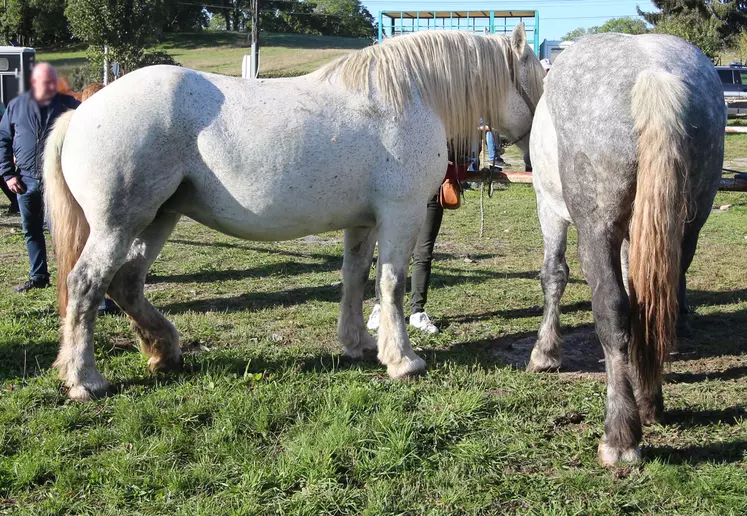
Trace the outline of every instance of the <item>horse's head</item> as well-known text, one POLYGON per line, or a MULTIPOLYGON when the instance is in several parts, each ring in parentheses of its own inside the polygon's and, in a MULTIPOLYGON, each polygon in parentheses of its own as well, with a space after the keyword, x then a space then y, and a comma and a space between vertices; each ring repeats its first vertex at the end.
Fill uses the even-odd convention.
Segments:
POLYGON ((502 136, 514 143, 527 155, 529 151, 529 136, 535 109, 543 92, 544 70, 539 60, 527 43, 527 39, 524 24, 520 23, 513 31, 510 37, 510 49, 517 64, 513 69, 515 74, 508 100, 507 109, 507 116, 504 122, 505 127, 499 128, 502 136))

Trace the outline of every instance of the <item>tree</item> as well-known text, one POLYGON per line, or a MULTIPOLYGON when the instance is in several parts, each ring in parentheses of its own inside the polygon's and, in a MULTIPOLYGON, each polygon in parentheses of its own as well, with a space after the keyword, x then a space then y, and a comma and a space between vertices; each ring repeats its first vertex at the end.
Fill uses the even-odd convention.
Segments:
POLYGON ((623 17, 610 19, 600 26, 594 26, 587 29, 582 27, 575 29, 564 36, 562 40, 576 40, 588 35, 612 32, 630 34, 642 34, 650 32, 649 26, 642 20, 637 18, 623 17))
POLYGON ((374 18, 359 0, 317 0, 314 11, 316 14, 325 16, 334 25, 324 33, 332 35, 365 38, 374 36, 374 18))
POLYGON ((139 67, 158 62, 174 62, 171 58, 162 53, 147 53, 144 49, 147 39, 154 34, 154 19, 152 15, 155 4, 155 0, 69 0, 65 13, 69 21, 73 35, 89 45, 89 60, 94 67, 103 64, 103 47, 108 47, 110 60, 119 62, 123 72, 126 73, 139 67))
POLYGON ((211 0, 206 9, 214 16, 221 16, 225 24, 225 29, 231 31, 237 31, 246 30, 248 23, 248 17, 246 11, 250 8, 250 4, 249 0, 211 0))
POLYGON ((565 41, 574 41, 586 36, 590 35, 595 34, 598 27, 592 27, 588 29, 587 28, 580 27, 570 31, 570 32, 561 38, 565 41))
POLYGON ((656 31, 677 35, 684 33, 709 45, 713 43, 710 35, 715 28, 718 33, 723 45, 733 43, 741 31, 747 24, 747 2, 743 0, 651 0, 658 11, 654 12, 644 12, 637 8, 639 13, 651 24, 657 27, 656 31), (688 28, 686 24, 696 24, 688 28), (659 28, 662 23, 664 27, 659 28))
POLYGON ((209 22, 207 14, 201 2, 186 2, 182 0, 153 0, 152 14, 153 18, 152 22, 157 33, 162 32, 187 31, 203 28, 207 26, 209 22))
POLYGON ((6 0, 5 5, 5 10, 0 18, 0 24, 4 38, 8 42, 15 41, 24 46, 47 45, 70 40, 70 34, 67 21, 64 15, 65 7, 65 0, 6 0))
POLYGON ((721 50, 724 46, 724 41, 721 36, 719 31, 721 24, 719 20, 714 17, 703 19, 695 13, 691 12, 690 13, 667 17, 659 21, 654 32, 677 36, 687 41, 700 48, 705 55, 712 59, 716 58, 721 50))
POLYGON ((650 32, 650 30, 645 21, 639 18, 623 17, 612 18, 596 29, 596 33, 603 33, 612 32, 630 34, 644 34, 650 32))

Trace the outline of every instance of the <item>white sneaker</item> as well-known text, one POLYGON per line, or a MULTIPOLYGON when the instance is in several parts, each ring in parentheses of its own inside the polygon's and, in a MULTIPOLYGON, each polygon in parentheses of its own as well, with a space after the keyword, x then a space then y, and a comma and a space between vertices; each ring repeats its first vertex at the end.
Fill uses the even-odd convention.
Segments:
POLYGON ((381 308, 380 304, 376 304, 373 309, 369 317, 367 324, 367 328, 372 331, 378 331, 380 324, 380 316, 381 308))
POLYGON ((430 334, 434 334, 439 333, 439 329, 433 324, 426 312, 421 312, 410 315, 409 324, 414 327, 422 331, 430 334))

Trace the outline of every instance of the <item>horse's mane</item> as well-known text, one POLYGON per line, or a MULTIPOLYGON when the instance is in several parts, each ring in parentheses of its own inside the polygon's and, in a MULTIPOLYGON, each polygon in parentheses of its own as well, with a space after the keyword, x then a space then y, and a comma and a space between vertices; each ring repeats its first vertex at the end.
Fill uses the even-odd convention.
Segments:
MULTIPOLYGON (((336 78, 345 88, 370 94, 374 90, 397 111, 403 110, 412 99, 415 92, 440 116, 445 125, 447 137, 455 142, 476 141, 479 119, 492 126, 499 126, 505 121, 507 101, 511 86, 520 84, 519 58, 513 51, 508 37, 488 37, 455 31, 431 31, 393 38, 382 43, 342 56, 321 69, 317 75, 323 79, 336 78)), ((543 70, 537 62, 541 77, 528 67, 528 95, 538 102, 542 92, 543 70)))

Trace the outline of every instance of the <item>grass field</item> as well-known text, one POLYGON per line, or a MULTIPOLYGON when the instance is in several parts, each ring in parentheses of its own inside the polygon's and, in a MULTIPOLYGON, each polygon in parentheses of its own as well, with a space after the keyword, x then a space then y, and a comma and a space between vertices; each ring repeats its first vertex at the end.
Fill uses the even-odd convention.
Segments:
MULTIPOLYGON (((715 203, 732 207, 714 211, 703 232, 689 281, 695 336, 680 342, 665 384, 666 421, 645 431, 643 465, 607 470, 596 465, 595 449, 602 430, 605 386, 601 350, 593 335, 589 292, 579 268, 573 230, 569 247, 571 278, 564 297, 562 321, 567 338, 565 369, 559 374, 531 375, 523 371, 540 318, 542 244, 531 186, 513 184, 486 202, 487 238, 479 239, 479 194, 469 191, 464 208, 447 213, 437 247, 428 310, 444 332, 433 337, 411 332, 413 343, 428 363, 428 376, 407 382, 391 382, 376 362, 353 362, 340 354, 335 335, 341 279, 342 234, 333 233, 282 243, 247 243, 218 234, 186 219, 180 223, 148 277, 147 297, 173 320, 181 334, 186 364, 183 374, 150 376, 123 316, 98 319, 95 351, 100 368, 116 387, 112 396, 83 406, 68 401, 51 367, 56 354, 58 318, 52 289, 18 296, 10 288, 25 279, 27 265, 18 216, 0 219, 0 514, 518 514, 747 514, 747 275, 747 194, 720 192, 715 203)), ((311 71, 325 61, 367 41, 268 35, 263 52, 265 74, 290 75, 311 71)), ((169 39, 160 46, 187 67, 238 75, 245 48, 242 34, 204 33, 169 39)), ((729 166, 747 171, 747 135, 728 135, 726 156, 729 166)), ((82 48, 39 56, 64 68, 84 63, 82 48)))
POLYGON ((25 279, 26 262, 18 217, 0 218, 0 503, 1 514, 538 514, 747 514, 747 279, 745 275, 747 194, 720 193, 716 204, 733 204, 728 211, 715 211, 704 230, 689 280, 695 337, 681 342, 664 386, 668 420, 645 431, 643 466, 605 471, 595 461, 596 444, 602 431, 604 388, 600 350, 591 333, 590 293, 580 274, 573 232, 569 252, 571 279, 564 298, 562 322, 568 336, 566 373, 534 375, 521 370, 540 320, 541 291, 537 276, 543 254, 531 186, 514 184, 487 201, 487 237, 479 240, 479 202, 472 191, 462 209, 447 213, 438 245, 428 309, 444 332, 433 337, 412 333, 413 343, 428 363, 429 375, 409 382, 389 382, 382 366, 372 362, 353 362, 341 355, 335 340, 342 247, 340 232, 283 243, 248 243, 220 235, 188 220, 181 222, 149 275, 147 295, 157 307, 169 313, 182 335, 187 369, 177 376, 149 376, 124 318, 108 316, 97 320, 97 364, 117 388, 111 397, 85 405, 68 402, 51 367, 56 351, 58 318, 52 289, 18 296, 9 288, 25 279))
MULTIPOLYGON (((287 34, 261 34, 261 75, 265 77, 294 76, 311 72, 334 58, 352 50, 370 45, 371 41, 363 39, 287 34)), ((202 71, 241 76, 242 57, 250 51, 246 33, 204 31, 199 33, 167 34, 161 44, 155 45, 153 49, 167 52, 178 62, 184 66, 202 71)), ((73 67, 86 65, 86 53, 84 45, 59 50, 40 52, 38 59, 50 62, 58 68, 63 75, 73 67)))

